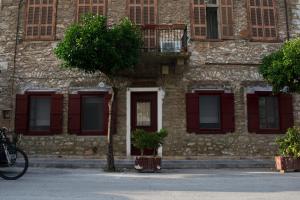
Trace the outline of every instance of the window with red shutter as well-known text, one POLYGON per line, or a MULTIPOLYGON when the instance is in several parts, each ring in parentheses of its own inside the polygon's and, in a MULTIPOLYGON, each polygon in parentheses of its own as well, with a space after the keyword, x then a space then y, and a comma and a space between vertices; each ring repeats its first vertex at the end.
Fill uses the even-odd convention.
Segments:
POLYGON ((205 133, 203 134, 211 133, 221 133, 234 132, 234 95, 221 92, 202 92, 192 93, 186 94, 186 104, 187 126, 187 132, 192 133, 205 133))
POLYGON ((77 21, 79 21, 83 14, 91 13, 97 15, 101 15, 105 16, 107 12, 107 0, 77 0, 77 21))
POLYGON ((27 39, 32 39, 36 40, 41 39, 54 39, 55 35, 56 12, 56 4, 57 0, 27 0, 26 3, 25 14, 26 12, 25 27, 25 35, 27 39))
POLYGON ((16 132, 29 135, 47 135, 58 134, 62 133, 62 129, 63 111, 63 95, 43 92, 29 92, 21 96, 19 93, 16 97, 16 105, 15 124, 15 128, 16 132))
POLYGON ((69 107, 68 128, 70 134, 85 135, 106 135, 108 128, 109 108, 108 104, 111 96, 107 93, 99 92, 82 92, 78 94, 69 94, 69 107))
POLYGON ((284 133, 288 128, 293 126, 293 113, 292 96, 288 94, 279 94, 273 95, 272 92, 257 92, 253 94, 247 94, 247 101, 248 123, 248 131, 250 132, 264 134, 269 134, 284 133))
POLYGON ((191 0, 191 21, 192 37, 195 39, 233 39, 233 0, 211 0, 207 1, 203 0, 191 0))
POLYGON ((275 0, 248 0, 249 13, 250 19, 250 30, 252 37, 252 39, 257 40, 275 40, 277 39, 276 18, 276 13, 275 0))

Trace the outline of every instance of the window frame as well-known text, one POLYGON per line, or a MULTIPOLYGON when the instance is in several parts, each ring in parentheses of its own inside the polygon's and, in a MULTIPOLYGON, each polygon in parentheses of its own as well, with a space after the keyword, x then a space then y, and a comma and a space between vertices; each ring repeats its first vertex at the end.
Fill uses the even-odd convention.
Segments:
MULTIPOLYGON (((271 39, 269 39, 265 37, 257 38, 259 37, 254 38, 253 36, 252 29, 251 15, 250 0, 248 0, 246 1, 247 17, 248 24, 249 36, 250 42, 260 42, 273 43, 277 43, 281 42, 279 38, 279 28, 278 30, 279 17, 278 13, 279 13, 278 9, 279 9, 277 0, 275 0, 273 1, 274 5, 274 13, 275 27, 276 37, 271 39)), ((264 27, 264 22, 263 23, 262 27, 264 27)), ((262 17, 262 21, 264 21, 263 18, 262 17)))
MULTIPOLYGON (((79 6, 79 0, 76 0, 75 7, 75 14, 76 12, 75 17, 75 22, 79 22, 79 20, 80 20, 78 15, 79 13, 79 8, 78 10, 79 6)), ((102 16, 107 16, 108 10, 108 0, 103 0, 104 2, 104 15, 102 16)), ((92 6, 93 5, 92 0, 91 1, 90 5, 92 6)))
POLYGON ((53 99, 52 95, 56 93, 54 92, 39 92, 29 91, 31 92, 27 92, 24 94, 28 95, 28 123, 27 121, 28 126, 28 130, 26 135, 34 136, 38 136, 53 135, 51 132, 51 126, 52 122, 51 115, 52 105, 53 99), (31 100, 30 100, 32 96, 37 97, 50 97, 50 125, 48 130, 43 131, 39 130, 35 131, 36 130, 31 130, 30 125, 30 112, 31 100))
MULTIPOLYGON (((280 102, 280 98, 279 94, 273 94, 272 92, 264 91, 256 91, 255 93, 258 97, 258 102, 260 97, 276 97, 278 101, 278 128, 260 128, 260 119, 258 116, 258 133, 266 133, 264 134, 271 133, 280 133, 282 128, 281 125, 281 113, 280 102)), ((258 114, 259 112, 259 106, 258 108, 258 114)))
POLYGON ((222 90, 223 91, 206 90, 208 91, 195 91, 195 94, 197 94, 198 98, 197 97, 198 101, 198 127, 196 133, 199 134, 224 134, 223 127, 222 107, 222 94, 226 93, 222 90), (211 128, 213 129, 205 128, 200 128, 200 104, 199 99, 200 101, 200 96, 219 96, 220 98, 220 108, 219 106, 220 112, 220 128, 211 128))
POLYGON ((87 91, 80 91, 79 90, 78 95, 80 95, 80 133, 79 133, 76 135, 83 136, 106 136, 108 131, 106 125, 105 126, 106 121, 108 121, 107 117, 105 114, 105 107, 109 105, 105 105, 106 103, 105 99, 108 94, 108 92, 103 92, 97 91, 93 92, 87 91), (104 106, 103 109, 103 129, 104 130, 100 131, 82 130, 82 124, 81 126, 82 118, 82 98, 85 96, 99 96, 103 97, 104 106))
POLYGON ((222 110, 222 94, 225 92, 223 91, 197 91, 196 93, 198 96, 199 109, 198 112, 198 124, 199 122, 198 131, 201 132, 206 132, 213 133, 222 132, 223 123, 222 110), (200 103, 200 96, 218 96, 219 98, 219 109, 220 117, 219 115, 220 124, 220 128, 201 128, 200 125, 200 114, 201 110, 200 103))
MULTIPOLYGON (((58 0, 53 0, 53 12, 52 29, 52 35, 50 36, 41 36, 40 34, 36 36, 27 36, 28 20, 29 4, 29 0, 26 0, 24 10, 25 8, 24 17, 24 30, 23 34, 26 41, 51 41, 56 40, 56 35, 57 17, 57 12, 58 0)), ((40 24, 39 22, 38 28, 40 28, 40 24)))

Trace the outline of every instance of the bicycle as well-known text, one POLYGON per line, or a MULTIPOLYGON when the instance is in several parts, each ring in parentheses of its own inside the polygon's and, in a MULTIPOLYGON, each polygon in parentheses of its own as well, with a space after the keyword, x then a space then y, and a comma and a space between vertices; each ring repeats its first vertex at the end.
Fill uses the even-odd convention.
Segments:
POLYGON ((14 137, 11 142, 10 140, 7 136, 8 129, 4 127, 0 129, 0 177, 1 177, 7 180, 15 180, 23 176, 26 172, 28 168, 28 158, 25 152, 17 147, 17 142, 18 144, 19 139, 18 137, 14 137))

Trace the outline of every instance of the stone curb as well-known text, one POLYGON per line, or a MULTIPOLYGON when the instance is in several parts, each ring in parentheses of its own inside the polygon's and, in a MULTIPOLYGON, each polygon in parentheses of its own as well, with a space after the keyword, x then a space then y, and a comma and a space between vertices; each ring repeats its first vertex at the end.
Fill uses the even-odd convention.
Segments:
MULTIPOLYGON (((257 159, 253 160, 249 159, 245 159, 241 160, 163 160, 162 168, 165 169, 212 169, 233 168, 274 168, 274 161, 265 159, 257 159)), ((106 164, 106 160, 94 159, 52 159, 34 158, 29 160, 29 166, 32 167, 58 168, 105 168, 106 164)), ((117 168, 126 168, 130 169, 133 168, 134 162, 133 160, 116 160, 115 163, 117 168)))

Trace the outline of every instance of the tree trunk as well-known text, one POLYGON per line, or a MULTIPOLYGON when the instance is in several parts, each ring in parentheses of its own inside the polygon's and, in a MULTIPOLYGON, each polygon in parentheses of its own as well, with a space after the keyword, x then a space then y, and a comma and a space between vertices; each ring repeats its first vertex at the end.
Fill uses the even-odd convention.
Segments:
POLYGON ((116 117, 117 99, 118 89, 114 87, 112 89, 112 96, 109 105, 109 112, 108 129, 108 133, 107 158, 107 170, 110 171, 114 171, 116 170, 114 161, 113 142, 113 136, 116 131, 116 117))

